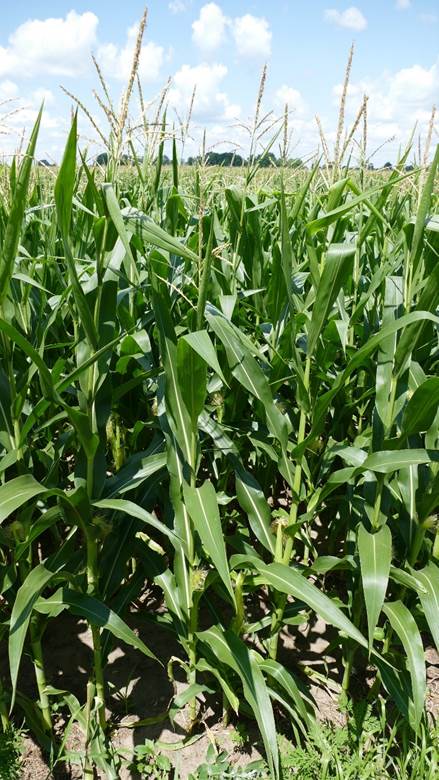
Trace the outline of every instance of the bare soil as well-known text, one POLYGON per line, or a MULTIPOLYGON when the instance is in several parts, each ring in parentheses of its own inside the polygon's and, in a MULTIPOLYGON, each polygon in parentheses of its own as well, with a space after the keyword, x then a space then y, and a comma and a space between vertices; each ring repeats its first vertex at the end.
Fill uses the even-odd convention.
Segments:
MULTIPOLYGON (((181 657, 181 650, 169 630, 153 624, 137 613, 133 622, 140 628, 139 635, 163 663, 163 667, 127 646, 116 644, 109 656, 105 674, 108 682, 107 715, 113 727, 112 738, 127 760, 131 759, 135 745, 142 744, 146 738, 166 743, 180 742, 186 737, 187 715, 183 709, 173 727, 167 718, 154 726, 132 728, 135 721, 156 716, 165 711, 174 693, 184 691, 185 679, 175 664, 175 684, 168 679, 166 668, 170 657, 181 657)), ((331 629, 318 619, 294 630, 294 638, 285 630, 280 649, 280 661, 306 679, 315 701, 319 719, 342 725, 345 717, 338 705, 342 675, 340 659, 330 650, 332 635, 331 629)), ((45 659, 49 685, 74 693, 81 702, 85 700, 87 672, 92 666, 91 636, 84 622, 64 613, 50 623, 44 639, 45 659)), ((167 752, 170 760, 179 770, 179 777, 184 780, 205 760, 207 748, 212 741, 230 753, 239 766, 260 757, 262 752, 253 723, 247 723, 251 742, 245 750, 237 748, 233 725, 223 727, 218 701, 205 700, 197 741, 184 748, 167 752)), ((26 752, 23 767, 22 780, 75 780, 82 777, 80 764, 73 761, 57 768, 51 774, 47 761, 30 734, 26 739, 26 752)), ((435 717, 439 712, 439 654, 429 647, 426 651, 428 690, 427 708, 435 717)), ((18 687, 29 696, 36 697, 33 669, 28 658, 24 655, 18 687)), ((84 745, 84 737, 77 723, 72 730, 68 743, 69 751, 82 753, 84 745)), ((360 698, 374 679, 357 677, 354 669, 353 689, 360 698)), ((124 768, 120 775, 121 780, 136 776, 124 768)))

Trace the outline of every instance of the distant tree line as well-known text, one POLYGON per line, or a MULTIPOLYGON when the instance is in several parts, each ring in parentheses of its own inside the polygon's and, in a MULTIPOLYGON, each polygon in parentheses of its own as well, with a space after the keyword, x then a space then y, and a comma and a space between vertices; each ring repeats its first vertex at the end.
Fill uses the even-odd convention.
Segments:
MULTIPOLYGON (((241 167, 253 163, 263 168, 275 167, 285 165, 284 160, 275 156, 272 152, 256 156, 252 159, 247 159, 235 152, 226 151, 224 152, 215 152, 211 151, 206 154, 204 160, 204 164, 210 166, 235 167, 241 167)), ((286 166, 292 168, 298 168, 305 167, 305 163, 299 158, 293 158, 286 161, 286 166)), ((368 170, 393 170, 394 165, 390 162, 386 162, 383 166, 374 167, 373 163, 369 162, 367 166, 368 170)), ((108 153, 104 152, 97 155, 95 162, 97 165, 106 166, 108 162, 109 157, 108 153)), ((189 156, 185 162, 189 166, 200 164, 204 159, 200 156, 189 156)), ((121 158, 122 165, 129 165, 134 163, 134 159, 125 153, 121 158)), ((162 165, 170 165, 172 161, 165 153, 162 160, 162 165)), ((42 160, 38 164, 50 167, 51 164, 46 160, 42 160)), ((413 164, 409 164, 405 166, 405 171, 410 171, 414 169, 413 164)), ((137 161, 142 162, 142 158, 140 156, 137 161)), ((351 166, 350 170, 355 170, 355 166, 351 166)), ((323 162, 321 167, 325 168, 326 166, 323 162)), ((330 162, 329 167, 333 167, 330 162)))
MULTIPOLYGON (((282 160, 277 158, 272 152, 262 155, 255 156, 252 160, 248 160, 236 152, 224 151, 226 152, 212 152, 207 153, 204 159, 204 164, 211 166, 236 167, 242 167, 252 162, 256 164, 260 167, 266 168, 276 166, 282 164, 282 160)), ((108 164, 108 153, 104 152, 96 156, 96 164, 104 166, 108 164)), ((191 156, 186 159, 186 164, 192 166, 202 162, 201 156, 191 156)), ((287 161, 288 167, 298 168, 303 166, 302 160, 296 158, 287 161)), ((121 159, 122 164, 131 164, 135 161, 128 155, 124 155, 121 159)), ((165 153, 162 160, 162 165, 170 165, 172 161, 165 153)), ((138 157, 139 162, 142 162, 142 158, 138 157)))
MULTIPOLYGON (((283 160, 278 158, 271 152, 253 157, 252 159, 247 159, 235 152, 211 152, 206 153, 204 163, 210 166, 235 167, 241 167, 253 163, 263 168, 274 167, 283 164, 283 160)), ((295 158, 287 161, 287 166, 296 168, 304 166, 302 160, 295 158)), ((201 162, 202 158, 198 157, 189 157, 186 162, 189 165, 194 165, 201 162)))

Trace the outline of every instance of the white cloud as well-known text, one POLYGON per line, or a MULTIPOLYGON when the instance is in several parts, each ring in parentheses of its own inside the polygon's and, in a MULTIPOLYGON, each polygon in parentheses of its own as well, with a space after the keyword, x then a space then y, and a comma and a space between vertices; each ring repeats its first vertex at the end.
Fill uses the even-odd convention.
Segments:
MULTIPOLYGON (((41 128, 44 130, 50 130, 62 127, 64 125, 64 121, 58 116, 51 114, 47 109, 43 113, 41 121, 41 128)), ((24 108, 23 111, 16 115, 20 126, 23 124, 33 126, 37 118, 38 113, 38 109, 28 108, 24 108)))
POLYGON ((398 98, 405 101, 414 99, 423 101, 426 97, 433 97, 435 90, 439 84, 439 77, 438 64, 436 63, 430 68, 425 68, 416 64, 409 68, 405 68, 398 71, 391 80, 391 84, 392 90, 398 98))
POLYGON ((229 103, 228 97, 224 94, 221 96, 223 100, 225 97, 224 106, 224 119, 229 121, 235 120, 240 117, 241 113, 241 105, 233 103, 229 103))
MULTIPOLYGON (((349 86, 347 106, 355 113, 363 94, 369 95, 369 103, 368 110, 370 117, 378 119, 392 120, 398 117, 405 119, 406 124, 411 124, 413 119, 413 112, 418 109, 430 110, 437 97, 439 90, 439 62, 435 62, 429 69, 416 64, 408 68, 404 68, 394 73, 385 73, 375 80, 366 80, 354 83, 349 86)), ((342 84, 337 84, 333 90, 336 105, 342 90, 342 84)))
POLYGON ((264 18, 246 14, 240 17, 227 18, 218 4, 214 2, 209 2, 201 8, 199 18, 192 23, 192 38, 197 47, 205 53, 213 52, 226 42, 229 28, 233 35, 237 53, 240 57, 253 58, 269 58, 271 51, 271 43, 272 35, 268 21, 264 18))
POLYGON ((368 124, 368 136, 370 141, 372 141, 372 147, 381 142, 392 141, 402 137, 402 130, 400 124, 397 122, 372 122, 368 124))
POLYGON ((44 101, 45 106, 53 104, 55 102, 55 98, 52 91, 48 89, 42 88, 37 88, 32 94, 32 101, 36 103, 39 106, 44 101))
POLYGON ((343 11, 339 11, 335 9, 327 9, 325 12, 325 18, 329 21, 337 25, 337 26, 358 31, 366 30, 367 24, 367 20, 361 11, 356 6, 352 6, 343 11))
POLYGON ((45 106, 42 117, 38 145, 37 157, 41 156, 48 157, 53 151, 53 142, 55 135, 59 135, 65 143, 67 131, 67 124, 64 117, 59 116, 56 112, 52 112, 48 106, 55 100, 50 90, 38 89, 28 93, 10 80, 0 81, 0 120, 1 136, 0 157, 8 157, 14 154, 22 141, 24 132, 25 145, 36 120, 44 96, 45 106), (46 150, 40 155, 41 146, 46 143, 46 150), (13 102, 3 104, 3 101, 13 98, 13 102))
MULTIPOLYGON (((439 60, 428 69, 416 64, 393 73, 385 72, 378 79, 360 81, 350 84, 347 99, 347 123, 352 122, 361 102, 363 94, 368 94, 368 128, 369 148, 372 149, 391 137, 395 136, 395 144, 390 151, 382 153, 395 157, 398 144, 403 144, 407 141, 415 122, 418 122, 418 130, 423 136, 429 122, 433 105, 436 101, 439 93, 439 60)), ((334 106, 338 105, 343 85, 339 84, 333 89, 334 106)))
POLYGON ((396 0, 396 6, 398 10, 404 10, 410 7, 411 5, 411 0, 396 0))
MULTIPOLYGON (((28 104, 21 107, 7 118, 6 123, 7 128, 15 138, 19 138, 24 127, 28 133, 32 129, 37 118, 39 110, 39 106, 29 105, 35 101, 30 100, 28 104)), ((51 130, 62 127, 64 124, 63 120, 46 109, 42 114, 41 125, 42 130, 51 130)))
MULTIPOLYGON (((81 75, 90 68, 90 52, 97 43, 98 16, 91 12, 79 14, 75 11, 70 11, 65 18, 52 18, 27 20, 10 35, 7 47, 0 47, 0 78, 11 75, 16 78, 43 75, 73 77, 81 75)), ((106 74, 125 81, 129 75, 138 27, 137 23, 128 30, 126 44, 121 47, 111 43, 103 44, 98 47, 97 53, 106 74)), ((164 58, 164 48, 152 42, 148 42, 142 48, 140 60, 139 74, 144 81, 151 81, 158 77, 164 58)))
MULTIPOLYGON (((138 23, 128 29, 126 42, 124 46, 120 47, 112 43, 102 44, 97 51, 97 59, 105 75, 121 81, 127 81, 131 71, 134 51, 138 29, 138 23)), ((164 48, 151 41, 142 45, 138 73, 141 80, 149 82, 158 79, 165 57, 164 48)))
POLYGON ((296 89, 285 84, 278 88, 275 94, 275 102, 281 109, 287 104, 290 111, 293 110, 299 114, 303 114, 305 110, 305 103, 299 90, 296 89))
POLYGON ((187 10, 189 3, 184 0, 172 0, 168 3, 168 7, 172 14, 176 14, 181 13, 187 10))
POLYGON ((232 25, 233 33, 238 54, 243 57, 256 58, 266 58, 270 56, 272 35, 267 20, 262 17, 256 17, 250 14, 243 15, 245 16, 235 18, 232 25))
POLYGON ((240 114, 240 107, 231 103, 227 95, 222 88, 222 83, 228 72, 227 66, 220 63, 204 63, 194 66, 184 65, 174 74, 172 87, 169 93, 169 104, 178 111, 179 115, 187 113, 194 88, 196 87, 195 99, 193 109, 193 118, 201 122, 211 122, 215 120, 231 119, 240 114))
POLYGON ((0 76, 10 75, 32 77, 38 74, 73 76, 81 74, 88 65, 88 57, 90 49, 96 41, 98 18, 93 12, 79 14, 71 10, 64 18, 48 18, 43 20, 35 19, 26 21, 15 30, 9 38, 8 46, 0 48, 0 76))
POLYGON ((221 8, 215 2, 211 2, 201 7, 199 18, 192 23, 192 37, 194 44, 205 52, 214 51, 224 42, 226 34, 226 29, 228 21, 221 8))
POLYGON ((17 97, 19 92, 18 85, 14 82, 8 79, 0 82, 0 99, 1 101, 13 99, 17 97))

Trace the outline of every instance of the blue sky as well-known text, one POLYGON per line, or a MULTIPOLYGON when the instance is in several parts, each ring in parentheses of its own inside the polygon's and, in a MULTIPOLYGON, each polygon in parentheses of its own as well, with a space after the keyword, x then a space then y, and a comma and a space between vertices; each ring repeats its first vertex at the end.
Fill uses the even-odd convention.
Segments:
MULTIPOLYGON (((207 146, 247 149, 247 134, 241 127, 251 117, 263 63, 269 64, 263 110, 281 114, 285 101, 290 109, 291 151, 298 155, 312 155, 320 144, 314 114, 320 117, 330 147, 334 140, 340 88, 350 45, 355 40, 355 54, 347 105, 346 124, 353 121, 364 94, 369 96, 369 152, 384 144, 373 160, 394 159, 399 145, 405 141, 416 120, 419 134, 424 137, 433 104, 439 102, 439 5, 437 0, 363 0, 354 5, 334 0, 271 0, 201 2, 197 0, 150 0, 148 22, 141 62, 141 78, 146 99, 154 99, 169 76, 171 80, 169 117, 185 116, 194 84, 197 88, 191 137, 185 153, 197 152, 203 128, 207 128, 207 146)), ((38 155, 58 160, 61 155, 70 113, 70 100, 59 90, 60 83, 85 102, 106 134, 105 118, 100 112, 91 92, 99 86, 89 55, 93 50, 108 80, 116 105, 119 101, 129 70, 138 20, 143 12, 144 0, 113 3, 102 0, 17 0, 3 9, 0 39, 0 101, 7 101, 0 105, 0 152, 7 156, 16 148, 23 125, 29 128, 42 97, 47 104, 38 155)), ((97 135, 84 117, 80 127, 84 143, 94 141, 97 135)), ((136 96, 131 107, 133 125, 139 112, 136 96)))

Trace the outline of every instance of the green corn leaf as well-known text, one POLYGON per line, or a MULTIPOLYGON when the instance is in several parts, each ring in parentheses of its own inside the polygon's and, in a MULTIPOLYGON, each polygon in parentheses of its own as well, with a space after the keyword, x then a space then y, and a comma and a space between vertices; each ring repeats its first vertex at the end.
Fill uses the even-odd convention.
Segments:
POLYGON ((15 556, 17 562, 21 559, 25 553, 29 551, 34 541, 40 537, 47 529, 52 527, 63 517, 62 512, 62 507, 57 505, 48 509, 39 517, 33 522, 25 540, 17 545, 15 556))
POLYGON ((159 189, 162 168, 164 148, 166 127, 166 109, 163 114, 160 138, 157 157, 156 164, 156 172, 153 185, 154 193, 156 196, 159 189))
POLYGON ((414 728, 418 729, 424 710, 426 687, 426 674, 424 652, 422 641, 417 625, 409 609, 400 601, 388 602, 383 606, 383 610, 387 616, 393 629, 400 639, 406 653, 407 665, 411 677, 414 712, 414 728))
POLYGON ((192 348, 213 370, 221 379, 224 385, 228 386, 225 378, 219 363, 215 349, 209 335, 206 330, 200 330, 186 334, 182 337, 192 348))
POLYGON ((144 643, 115 612, 94 597, 66 588, 59 588, 55 594, 46 600, 48 606, 57 609, 68 607, 72 613, 87 620, 90 624, 107 630, 117 638, 138 650, 148 657, 160 662, 144 643))
POLYGON ((279 778, 279 758, 276 737, 276 729, 272 707, 266 684, 255 652, 251 650, 232 631, 223 631, 217 625, 205 631, 198 633, 198 639, 209 646, 210 650, 220 662, 233 669, 241 679, 245 698, 252 709, 258 724, 264 744, 273 778, 279 778))
MULTIPOLYGON (((319 231, 324 229, 357 206, 367 202, 371 195, 378 193, 385 188, 389 188, 390 182, 386 183, 373 188, 350 200, 348 200, 342 205, 330 211, 322 217, 311 221, 306 226, 309 233, 313 235, 319 231)), ((392 186, 413 175, 411 172, 395 179, 391 182, 392 186)))
POLYGON ((430 212, 432 195, 435 181, 436 174, 439 164, 439 144, 437 144, 434 157, 430 165, 428 175, 422 192, 416 217, 415 227, 412 240, 410 258, 410 262, 416 270, 421 254, 423 237, 426 223, 430 212))
POLYGON ((316 294, 311 320, 308 330, 308 355, 313 355, 320 334, 326 323, 335 300, 340 290, 346 282, 351 269, 356 246, 347 244, 332 244, 326 254, 323 271, 316 294))
POLYGON ((246 559, 256 568, 265 583, 282 593, 293 596, 303 601, 328 623, 334 626, 364 647, 368 646, 366 639, 334 602, 307 579, 305 575, 294 568, 280 563, 272 563, 267 565, 255 557, 235 556, 231 561, 231 565, 245 565, 246 559))
POLYGON ((62 236, 67 237, 69 233, 71 220, 73 195, 75 184, 76 157, 77 135, 77 113, 75 113, 68 138, 63 158, 55 184, 54 192, 57 211, 58 222, 62 236))
POLYGON ((388 474, 394 471, 408 467, 425 463, 433 463, 439 461, 439 450, 411 449, 406 450, 384 451, 374 453, 367 457, 360 468, 356 472, 369 470, 384 474, 388 474))
POLYGON ((38 369, 41 386, 44 396, 50 399, 54 396, 54 391, 51 374, 44 361, 40 355, 29 342, 14 326, 0 318, 0 331, 6 334, 12 341, 16 343, 25 354, 29 357, 38 369))
POLYGON ((439 473, 437 473, 430 483, 427 490, 418 498, 417 503, 418 516, 420 521, 423 521, 432 515, 439 506, 439 473))
POLYGON ((121 213, 129 228, 146 242, 177 256, 182 257, 191 261, 198 265, 198 256, 191 250, 159 226, 148 216, 143 213, 139 210, 131 207, 123 208, 121 213))
POLYGON ((402 423, 401 436, 410 436, 413 434, 426 431, 430 427, 434 420, 439 406, 439 377, 430 377, 418 386, 405 407, 402 423))
POLYGON ((396 582, 402 585, 406 588, 409 588, 413 590, 417 593, 426 592, 425 588, 417 577, 416 574, 412 575, 404 570, 397 567, 391 566, 390 569, 390 578, 396 582))
POLYGON ((207 379, 207 366, 205 361, 189 344, 186 340, 179 338, 177 346, 177 367, 179 386, 182 399, 190 416, 194 431, 196 430, 198 418, 204 407, 207 389, 206 387, 207 379))
POLYGON ((175 135, 173 136, 172 153, 172 158, 173 180, 173 184, 176 191, 178 192, 179 180, 179 166, 177 150, 177 144, 175 135))
POLYGON ((226 430, 223 426, 214 419, 208 415, 206 411, 203 411, 200 416, 199 421, 199 425, 200 429, 210 436, 215 446, 225 457, 229 457, 234 464, 239 460, 239 453, 235 442, 227 435, 226 430))
POLYGON ((37 740, 40 747, 49 754, 53 745, 51 736, 47 733, 47 726, 44 720, 41 710, 37 702, 19 691, 17 691, 16 701, 18 706, 24 715, 32 733, 37 740))
POLYGON ((202 326, 204 312, 207 299, 210 277, 211 279, 211 269, 213 260, 213 256, 212 252, 214 236, 215 212, 211 215, 209 236, 204 258, 200 258, 199 263, 202 267, 198 292, 198 299, 196 321, 197 329, 200 330, 202 326))
POLYGON ((439 652, 439 569, 437 565, 431 561, 424 568, 418 571, 411 570, 413 577, 422 585, 424 590, 418 589, 419 598, 429 627, 436 646, 439 652))
POLYGON ((310 710, 309 703, 307 708, 302 692, 301 693, 295 680, 291 673, 280 663, 272 659, 264 659, 261 663, 261 668, 265 674, 272 678, 289 698, 293 704, 297 720, 305 735, 308 730, 313 730, 315 726, 313 714, 310 710))
MULTIPOLYGON (((373 417, 373 450, 382 450, 384 438, 389 435, 394 421, 395 405, 391 403, 393 365, 398 335, 394 333, 381 342, 377 354, 377 365, 375 385, 375 407, 373 417)), ((382 327, 384 328, 396 320, 403 300, 403 281, 401 277, 389 276, 385 280, 383 313, 382 318, 382 327)))
POLYGON ((182 633, 184 632, 185 616, 185 605, 181 598, 181 595, 173 573, 168 569, 153 579, 163 591, 167 608, 173 617, 178 619, 180 623, 182 633))
POLYGON ((374 663, 376 664, 385 688, 395 702, 400 712, 406 721, 411 722, 414 726, 414 714, 412 693, 409 673, 405 670, 397 669, 387 662, 380 656, 374 654, 374 663))
MULTIPOLYGON (((233 688, 228 679, 223 668, 217 669, 204 658, 200 657, 197 663, 197 669, 202 672, 206 672, 215 676, 220 686, 224 693, 228 703, 236 714, 237 716, 239 713, 240 701, 239 697, 233 688)), ((242 694, 240 690, 238 694, 242 694)))
MULTIPOLYGON (((406 327, 399 341, 395 356, 395 374, 398 376, 402 374, 409 358, 420 341, 425 329, 427 318, 422 318, 406 327)), ((415 310, 411 313, 412 315, 421 311, 436 313, 439 303, 439 263, 436 263, 426 282, 418 300, 415 310)))
POLYGON ((435 463, 439 462, 439 450, 413 449, 411 450, 390 450, 373 453, 366 458, 359 467, 349 467, 332 472, 326 483, 320 491, 316 491, 310 502, 310 507, 313 509, 331 494, 335 490, 342 485, 347 483, 364 474, 369 470, 381 474, 390 474, 399 470, 403 471, 421 464, 435 463))
POLYGON ((49 490, 39 483, 30 475, 22 475, 11 480, 0 486, 0 522, 2 522, 25 503, 45 493, 49 490))
MULTIPOLYGON (((281 256, 280 260, 286 292, 290 309, 293 310, 294 304, 292 292, 292 279, 293 269, 295 265, 295 261, 289 233, 288 217, 286 208, 285 195, 282 184, 280 207, 281 256)), ((277 288, 281 287, 278 283, 277 288)))
POLYGON ((34 159, 35 150, 41 122, 42 112, 41 107, 32 131, 26 153, 21 164, 17 180, 14 188, 11 207, 7 222, 0 258, 0 307, 8 293, 10 283, 14 270, 28 194, 29 185, 34 159))
POLYGON ((326 413, 335 397, 345 385, 346 382, 356 369, 360 367, 374 352, 384 340, 394 333, 410 324, 424 321, 429 321, 439 324, 439 317, 425 311, 416 311, 403 316, 394 322, 381 329, 378 333, 371 337, 353 356, 344 370, 338 377, 331 388, 319 398, 314 411, 312 430, 302 444, 298 445, 291 453, 291 457, 297 457, 306 450, 307 446, 311 443, 320 432, 326 413))
POLYGON ((124 263, 127 276, 133 283, 138 283, 139 276, 136 264, 131 249, 129 237, 127 233, 124 221, 114 189, 113 184, 105 183, 102 186, 108 211, 112 219, 125 250, 125 254, 124 263))
POLYGON ((257 568, 267 582, 281 592, 294 596, 302 600, 327 622, 344 632, 351 638, 363 646, 367 646, 367 642, 361 633, 329 597, 324 594, 300 573, 292 568, 279 563, 274 563, 267 566, 258 563, 257 568))
POLYGON ((128 492, 137 488, 145 482, 152 476, 163 470, 166 465, 166 454, 160 451, 164 446, 162 441, 158 441, 155 446, 152 446, 149 450, 137 453, 127 460, 122 468, 111 478, 107 481, 106 496, 109 498, 128 492))
POLYGON ((310 190, 311 185, 319 169, 321 158, 319 158, 309 172, 302 187, 299 190, 295 198, 291 215, 292 224, 295 224, 296 220, 300 216, 304 206, 305 200, 310 190))
POLYGON ((288 426, 287 421, 275 404, 268 381, 262 370, 251 352, 243 342, 237 338, 232 325, 223 317, 218 315, 213 307, 207 306, 206 311, 206 317, 210 325, 217 336, 222 342, 226 350, 229 365, 233 374, 246 390, 263 404, 267 419, 267 424, 273 434, 279 441, 283 449, 286 450, 288 439, 288 426))
POLYGON ((271 513, 265 497, 260 487, 254 478, 247 472, 236 473, 236 489, 238 502, 248 516, 250 526, 257 539, 274 555, 275 553, 275 537, 271 528, 271 513))
POLYGON ((362 524, 358 530, 358 545, 362 582, 368 621, 369 649, 372 648, 374 633, 384 601, 388 583, 392 553, 392 539, 389 527, 385 525, 374 533, 368 533, 362 524))
POLYGON ((225 543, 221 523, 216 493, 211 482, 207 481, 199 489, 184 484, 184 499, 195 528, 200 537, 204 548, 211 559, 231 597, 233 603, 235 604, 235 598, 228 565, 225 543))
POLYGON ((193 450, 191 423, 190 417, 183 400, 179 380, 177 364, 177 341, 170 313, 171 308, 168 294, 165 286, 158 277, 158 260, 151 266, 153 287, 152 299, 160 340, 161 353, 165 374, 165 399, 167 411, 169 418, 169 423, 181 449, 181 456, 186 464, 192 464, 193 450))
MULTIPOLYGON (((224 297, 228 299, 225 307, 227 310, 227 314, 221 311, 208 301, 206 305, 205 315, 215 332, 214 324, 218 322, 221 324, 226 335, 226 340, 234 340, 237 344, 237 350, 247 352, 251 355, 258 358, 261 363, 268 367, 267 359, 264 355, 262 349, 252 341, 250 337, 241 329, 231 322, 234 307, 236 306, 236 295, 230 296, 221 296, 221 299, 225 305, 224 297)), ((220 332, 217 336, 221 339, 220 332)))
POLYGON ((75 177, 77 141, 77 114, 75 114, 56 181, 54 191, 58 222, 63 241, 65 257, 69 271, 75 303, 85 332, 92 347, 96 350, 98 349, 98 338, 95 325, 86 297, 79 281, 75 262, 70 245, 70 228, 75 177))
POLYGON ((44 588, 54 576, 55 572, 49 570, 42 564, 38 564, 29 574, 18 590, 13 606, 11 615, 8 646, 9 666, 12 686, 11 709, 12 710, 16 694, 18 675, 25 639, 34 606, 44 588))
MULTIPOLYGON (((197 442, 194 427, 182 396, 178 375, 177 356, 177 340, 170 312, 171 308, 169 296, 166 286, 161 280, 157 271, 161 260, 155 258, 151 264, 152 301, 159 333, 161 356, 165 373, 164 390, 164 406, 166 413, 161 416, 160 421, 166 440, 167 450, 167 465, 170 477, 170 496, 175 515, 175 531, 183 539, 185 552, 190 560, 192 557, 192 532, 189 514, 182 498, 182 490, 184 482, 190 482, 194 471, 197 454, 197 442)), ((185 564, 181 561, 180 572, 182 576, 181 582, 187 597, 187 604, 191 601, 188 582, 189 578, 185 564)))
POLYGON ((113 498, 99 500, 92 505, 100 509, 106 509, 127 514, 156 529, 168 537, 175 547, 179 548, 182 542, 177 535, 162 522, 149 512, 130 500, 113 498))
POLYGON ((68 416, 74 428, 81 445, 87 458, 92 459, 96 452, 99 445, 99 437, 92 430, 89 418, 85 413, 66 404, 63 405, 68 416))

